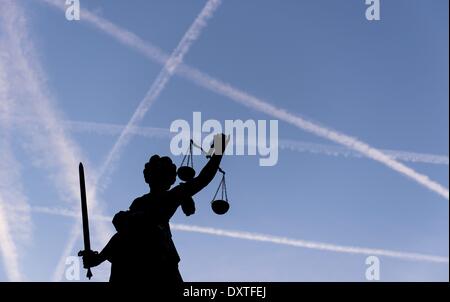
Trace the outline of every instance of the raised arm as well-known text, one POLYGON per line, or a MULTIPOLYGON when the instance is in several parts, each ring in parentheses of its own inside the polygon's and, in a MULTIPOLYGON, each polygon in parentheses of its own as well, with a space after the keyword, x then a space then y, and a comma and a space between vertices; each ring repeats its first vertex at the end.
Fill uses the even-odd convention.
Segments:
POLYGON ((228 137, 223 134, 217 134, 214 139, 215 145, 215 149, 214 153, 210 158, 208 162, 201 171, 197 177, 190 181, 179 185, 172 189, 172 193, 173 192, 182 196, 193 196, 204 188, 212 181, 218 170, 225 150, 229 140, 229 135, 228 137), (218 144, 216 142, 222 142, 218 144))

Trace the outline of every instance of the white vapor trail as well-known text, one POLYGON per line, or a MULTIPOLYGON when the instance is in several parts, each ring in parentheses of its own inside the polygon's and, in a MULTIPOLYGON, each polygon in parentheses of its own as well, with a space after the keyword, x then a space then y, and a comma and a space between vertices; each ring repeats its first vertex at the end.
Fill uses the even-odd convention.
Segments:
POLYGON ((105 160, 99 171, 99 178, 105 175, 106 182, 121 154, 122 149, 126 146, 133 134, 132 129, 140 123, 151 106, 161 93, 173 75, 179 64, 181 64, 185 56, 191 47, 193 43, 197 40, 200 35, 202 30, 206 27, 208 19, 212 17, 214 13, 221 3, 221 0, 209 0, 186 32, 166 62, 145 96, 138 106, 128 123, 125 127, 111 150, 105 160))
MULTIPOLYGON (((175 224, 171 223, 171 229, 179 231, 200 233, 218 236, 271 243, 281 245, 285 245, 303 248, 341 253, 380 256, 395 258, 403 260, 432 262, 437 263, 449 263, 449 258, 447 257, 417 253, 405 252, 382 249, 378 249, 350 246, 345 246, 326 243, 302 240, 257 233, 221 229, 191 225, 181 224, 175 224)), ((32 211, 44 214, 71 217, 79 217, 79 213, 74 212, 66 209, 51 208, 45 207, 32 207, 32 211)), ((111 221, 113 217, 95 215, 90 218, 96 220, 107 221, 111 221)), ((15 206, 14 210, 22 210, 15 206)))
MULTIPOLYGON (((120 157, 122 151, 131 138, 133 133, 131 129, 137 125, 144 117, 146 113, 163 90, 188 51, 192 45, 198 38, 202 30, 206 27, 208 19, 212 17, 215 11, 221 3, 221 0, 208 0, 200 13, 186 32, 177 46, 165 63, 163 68, 151 86, 149 90, 139 105, 128 123, 111 149, 96 175, 94 186, 98 189, 104 189, 107 185, 109 181, 109 175, 112 173, 116 163, 120 157)), ((66 252, 72 250, 70 246, 65 248, 65 252, 60 259, 59 264, 55 272, 55 276, 61 276, 60 272, 64 266, 64 261, 67 256, 66 252)), ((80 235, 80 231, 74 230, 72 233, 77 239, 80 235)), ((60 7, 63 2, 49 1, 60 7)), ((76 243, 76 239, 72 238, 68 245, 76 243)), ((78 225, 73 227, 79 229, 78 225)))
MULTIPOLYGON (((1 0, 2 26, 5 36, 9 39, 5 45, 7 58, 6 65, 9 80, 14 91, 15 103, 20 109, 23 115, 36 117, 35 123, 28 125, 22 125, 21 129, 26 138, 27 143, 26 147, 34 159, 34 163, 51 171, 51 178, 57 186, 63 199, 73 204, 74 208, 79 208, 79 188, 77 172, 78 163, 84 158, 80 149, 67 135, 62 124, 61 115, 56 108, 54 101, 46 87, 45 75, 36 56, 28 31, 27 19, 21 7, 17 5, 17 1, 7 0, 1 0)), ((94 213, 101 210, 96 198, 95 188, 90 174, 87 179, 87 191, 90 210, 94 213)), ((107 235, 110 231, 110 224, 102 223, 94 228, 96 239, 103 244, 108 240, 107 235)), ((89 170, 90 165, 84 160, 86 166, 89 170)))
POLYGON ((16 246, 11 236, 11 232, 7 218, 7 214, 4 208, 5 202, 2 197, 0 191, 0 251, 2 255, 3 261, 7 276, 10 281, 19 281, 22 279, 19 264, 18 254, 16 246))
MULTIPOLYGON (((0 164, 0 249, 7 278, 11 281, 19 281, 23 280, 19 262, 20 255, 18 250, 17 241, 28 241, 31 237, 31 220, 28 202, 23 190, 20 174, 20 166, 14 156, 11 144, 12 137, 11 132, 12 123, 11 118, 14 112, 14 101, 11 95, 11 87, 7 80, 9 76, 5 63, 8 57, 6 46, 9 43, 8 36, 2 32, 0 43, 0 153, 1 157, 0 164), (5 208, 12 203, 24 209, 19 213, 13 213, 7 212, 5 208)), ((4 11, 0 9, 0 20, 7 18, 4 11)))
POLYGON ((201 233, 220 236, 256 241, 267 242, 271 243, 305 248, 319 250, 336 252, 341 253, 358 254, 379 256, 383 256, 402 259, 402 260, 423 261, 442 263, 449 263, 449 259, 446 257, 414 253, 396 251, 381 249, 377 249, 349 246, 345 246, 326 243, 287 238, 270 235, 239 231, 218 229, 214 228, 180 224, 172 224, 171 226, 173 230, 201 233))
MULTIPOLYGON (((362 154, 351 149, 344 147, 334 146, 291 140, 283 139, 279 141, 279 146, 283 149, 288 149, 299 152, 308 152, 333 156, 355 157, 358 158, 365 157, 362 154)), ((423 163, 441 165, 449 165, 449 156, 441 155, 395 150, 381 149, 380 151, 394 159, 406 162, 423 163)))
POLYGON ((20 165, 14 157, 10 144, 10 139, 2 134, 4 134, 0 120, 0 154, 1 158, 0 163, 0 251, 2 256, 7 278, 11 281, 20 281, 24 279, 21 272, 19 263, 21 254, 18 247, 22 244, 24 245, 28 244, 31 238, 32 228, 31 216, 30 214, 28 200, 25 195, 21 184, 20 169, 20 165), (24 210, 19 213, 13 213, 6 211, 6 207, 10 204, 22 207, 24 210))
MULTIPOLYGON (((23 279, 19 263, 19 254, 16 242, 14 238, 18 239, 22 233, 29 238, 31 225, 30 220, 28 203, 22 192, 20 185, 17 184, 18 177, 13 174, 18 173, 18 167, 10 149, 8 133, 3 133, 8 130, 2 122, 4 120, 0 120, 0 153, 1 157, 0 166, 0 251, 7 278, 11 281, 20 281, 23 279), (24 210, 22 213, 11 213, 5 210, 9 203, 21 205, 24 210)), ((8 101, 4 99, 4 95, 0 93, 0 106, 4 106, 4 102, 8 101)))
MULTIPOLYGON (((21 279, 17 249, 16 245, 12 237, 12 231, 10 227, 11 223, 5 209, 6 201, 3 195, 4 188, 3 187, 4 173, 9 171, 9 166, 7 170, 3 171, 2 167, 0 167, 0 251, 7 276, 10 281, 20 281, 21 279)), ((8 136, 7 130, 6 119, 9 114, 9 108, 8 103, 10 102, 7 95, 7 84, 5 80, 5 72, 0 60, 0 135, 2 138, 0 141, 0 155, 1 153, 3 163, 9 163, 8 159, 4 158, 5 154, 10 154, 9 148, 9 144, 7 145, 8 136)), ((0 53, 1 57, 4 53, 0 53)))
MULTIPOLYGON (((432 180, 427 176, 419 173, 407 166, 393 159, 386 154, 362 141, 356 138, 322 126, 273 105, 264 100, 258 98, 236 88, 227 83, 212 77, 196 69, 183 64, 180 64, 176 71, 180 75, 202 87, 229 98, 234 101, 247 107, 284 121, 305 131, 349 148, 390 168, 397 172, 406 176, 432 191, 449 200, 449 189, 432 180)), ((149 59, 165 64, 167 56, 163 51, 138 37, 138 36, 86 10, 82 10, 83 20, 88 22, 109 35, 123 44, 141 53, 149 59)), ((62 9, 61 3, 58 4, 56 0, 40 0, 52 5, 62 9)))
MULTIPOLYGON (((359 158, 364 157, 362 154, 351 149, 343 147, 313 143, 286 139, 280 139, 278 144, 280 148, 300 152, 306 152, 331 156, 338 156, 359 158)), ((125 126, 120 124, 108 123, 77 121, 64 121, 64 126, 67 130, 77 132, 86 132, 101 135, 117 135, 121 133, 125 126)), ((449 156, 396 150, 381 149, 381 151, 392 158, 406 162, 423 163, 439 165, 449 165, 449 156)), ((149 138, 172 138, 175 134, 171 133, 169 129, 154 127, 137 127, 130 128, 130 132, 134 135, 149 138)), ((26 121, 24 118, 19 120, 26 121)))

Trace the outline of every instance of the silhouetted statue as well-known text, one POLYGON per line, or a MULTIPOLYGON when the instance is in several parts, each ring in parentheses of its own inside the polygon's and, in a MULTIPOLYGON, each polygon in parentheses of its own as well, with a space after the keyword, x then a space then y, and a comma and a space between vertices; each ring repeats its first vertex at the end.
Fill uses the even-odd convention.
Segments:
POLYGON ((100 253, 92 251, 84 254, 83 259, 84 267, 88 268, 97 266, 106 260, 111 262, 111 269, 110 282, 130 282, 137 283, 144 282, 150 286, 161 284, 173 286, 181 285, 183 281, 178 268, 180 259, 172 239, 169 221, 180 205, 187 216, 195 213, 195 206, 192 196, 199 192, 211 182, 218 170, 226 144, 224 134, 216 135, 215 140, 220 139, 222 143, 221 152, 215 152, 197 177, 171 188, 176 181, 177 171, 176 166, 169 157, 152 156, 145 166, 143 172, 145 181, 150 187, 149 193, 135 199, 127 211, 121 211, 114 216, 113 223, 117 231, 100 253))

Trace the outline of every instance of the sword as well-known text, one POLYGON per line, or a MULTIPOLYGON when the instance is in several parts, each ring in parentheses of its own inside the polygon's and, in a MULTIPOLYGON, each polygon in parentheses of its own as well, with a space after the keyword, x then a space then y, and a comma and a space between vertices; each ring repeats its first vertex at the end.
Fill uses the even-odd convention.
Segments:
MULTIPOLYGON (((91 252, 90 240, 89 229, 88 214, 87 203, 85 183, 84 168, 82 163, 80 161, 79 168, 80 191, 81 197, 81 201, 82 223, 83 228, 84 246, 84 250, 79 252, 77 256, 82 256, 87 253, 91 252)), ((91 270, 89 267, 87 270, 87 278, 91 280, 92 274, 91 270)))

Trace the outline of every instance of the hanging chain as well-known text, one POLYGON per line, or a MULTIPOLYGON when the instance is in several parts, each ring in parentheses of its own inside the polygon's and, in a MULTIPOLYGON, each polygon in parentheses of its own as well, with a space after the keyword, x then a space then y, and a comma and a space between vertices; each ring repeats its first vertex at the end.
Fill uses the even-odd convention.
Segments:
POLYGON ((219 190, 221 190, 221 199, 226 201, 228 202, 227 190, 226 186, 225 173, 223 173, 222 178, 216 191, 213 198, 213 202, 215 200, 218 194, 219 190))
POLYGON ((194 167, 193 160, 193 141, 191 138, 190 143, 190 147, 189 145, 190 153, 191 166, 192 168, 194 167))
POLYGON ((225 183, 224 181, 225 179, 223 175, 221 183, 222 187, 222 191, 221 194, 222 195, 221 199, 224 200, 224 197, 225 183))
POLYGON ((218 193, 222 186, 222 181, 223 183, 224 176, 222 176, 222 179, 213 197, 213 198, 212 202, 213 201, 215 200, 218 193))
MULTIPOLYGON (((227 187, 226 188, 225 174, 226 174, 224 170, 219 167, 218 166, 218 171, 222 174, 222 178, 216 191, 213 198, 213 202, 215 200, 218 194, 219 190, 221 190, 221 196, 222 200, 224 200, 228 202, 227 187)), ((191 162, 192 168, 193 166, 193 153, 192 151, 194 146, 199 149, 208 157, 206 158, 210 157, 206 151, 199 145, 197 145, 191 138, 190 143, 190 148, 189 146, 190 154, 190 158, 189 156, 187 165, 189 165, 189 157, 191 162)), ((183 161, 184 163, 184 158, 183 161)))
POLYGON ((190 144, 186 154, 183 157, 183 159, 180 165, 181 167, 186 161, 186 166, 189 166, 193 168, 193 156, 192 149, 193 141, 191 138, 190 143, 190 144))
MULTIPOLYGON (((223 174, 223 184, 222 186, 225 197, 224 201, 225 199, 228 202, 227 190, 225 178, 225 174, 223 174)), ((223 197, 222 198, 223 200, 223 197)))
POLYGON ((180 165, 181 166, 183 166, 184 163, 188 154, 185 154, 183 157, 183 159, 180 165))
MULTIPOLYGON (((193 169, 193 146, 194 146, 202 151, 201 152, 205 154, 207 158, 209 158, 208 154, 201 146, 196 144, 192 139, 190 139, 190 143, 188 151, 184 156, 180 166, 183 166, 186 160, 186 164, 188 166, 190 165, 193 169)), ((218 167, 218 170, 224 175, 225 175, 225 171, 218 167)))

